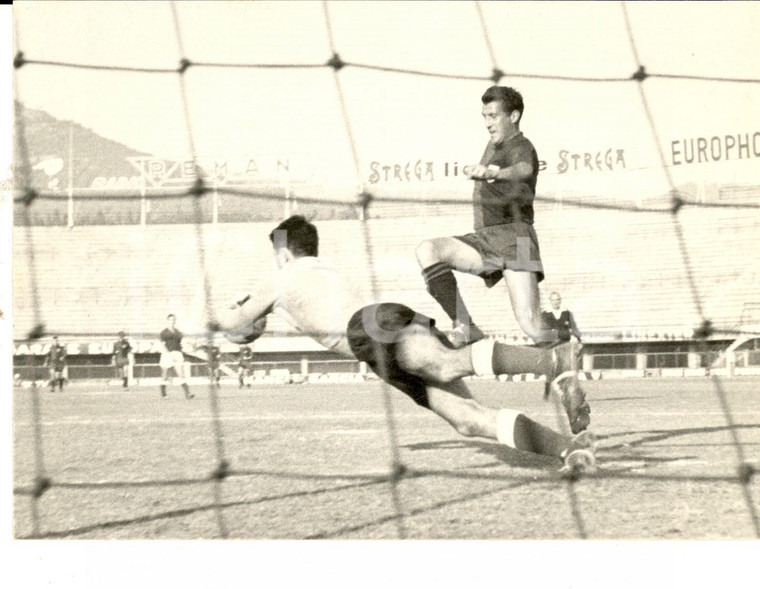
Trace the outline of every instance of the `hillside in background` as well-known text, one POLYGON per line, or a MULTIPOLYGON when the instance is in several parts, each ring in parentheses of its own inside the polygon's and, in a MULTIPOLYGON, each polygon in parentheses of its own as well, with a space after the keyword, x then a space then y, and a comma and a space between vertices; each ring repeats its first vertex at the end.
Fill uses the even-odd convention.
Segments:
POLYGON ((53 191, 66 191, 70 185, 75 189, 91 187, 97 178, 109 178, 130 177, 138 174, 137 170, 128 162, 127 158, 148 155, 120 143, 103 137, 76 122, 57 119, 44 111, 27 108, 22 104, 16 103, 15 117, 22 117, 22 121, 17 121, 15 143, 15 181, 17 186, 23 185, 23 149, 19 142, 18 123, 22 122, 32 176, 31 183, 36 190, 53 191))
MULTIPOLYGON (((17 190, 27 186, 54 198, 37 199, 29 210, 29 221, 34 225, 103 225, 149 223, 154 224, 195 223, 199 215, 202 222, 247 222, 280 219, 287 209, 285 188, 282 183, 265 178, 246 178, 264 198, 228 194, 215 196, 216 204, 207 196, 200 203, 200 210, 196 209, 192 199, 162 198, 168 188, 187 188, 193 183, 193 173, 184 162, 156 157, 100 135, 76 122, 59 119, 44 111, 25 107, 22 103, 15 102, 16 125, 15 130, 13 180, 17 190), (73 194, 73 205, 70 209, 67 197, 70 189, 73 194), (143 206, 139 197, 144 185, 146 200, 143 206), (104 199, 82 198, 83 195, 92 196, 105 195, 104 199), (24 147, 20 142, 19 129, 23 129, 24 147), (28 158, 28 166, 23 165, 28 158)), ((317 204, 292 209, 317 219, 356 218, 355 208, 317 204)), ((28 222, 20 206, 14 208, 14 224, 20 225, 28 222)), ((239 179, 231 176, 224 179, 226 184, 234 186, 239 179)), ((290 186, 290 196, 296 196, 297 186, 290 186)))

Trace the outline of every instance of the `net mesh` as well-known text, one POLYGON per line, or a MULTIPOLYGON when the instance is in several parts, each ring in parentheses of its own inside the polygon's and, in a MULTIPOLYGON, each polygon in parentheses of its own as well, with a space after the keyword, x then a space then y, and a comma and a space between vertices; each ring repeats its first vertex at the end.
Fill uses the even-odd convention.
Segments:
MULTIPOLYGON (((303 63, 228 63, 189 59, 184 46, 182 20, 177 5, 170 4, 179 57, 176 67, 142 67, 43 60, 26 55, 16 18, 14 71, 16 152, 15 156, 16 192, 14 202, 23 226, 24 260, 27 292, 33 325, 23 341, 32 342, 57 330, 46 325, 45 301, 40 292, 36 253, 39 244, 33 228, 32 210, 39 202, 60 202, 72 196, 34 187, 20 77, 26 69, 42 67, 89 70, 173 77, 177 83, 193 177, 189 188, 165 189, 150 196, 154 200, 184 199, 192 202, 195 264, 203 281, 203 306, 209 322, 204 336, 212 342, 214 297, 206 253, 207 198, 212 193, 281 204, 284 195, 259 189, 209 185, 199 162, 186 80, 188 71, 218 68, 331 71, 338 108, 353 166, 355 199, 298 196, 301 204, 329 205, 356 211, 372 292, 379 292, 375 250, 381 236, 373 235, 369 220, 371 208, 385 204, 414 206, 419 198, 378 196, 369 189, 361 171, 361 164, 349 100, 341 82, 347 71, 382 72, 450 80, 500 83, 505 80, 534 79, 589 84, 629 84, 637 88, 641 105, 658 152, 659 168, 670 190, 670 204, 644 205, 536 195, 536 202, 576 208, 668 217, 675 233, 678 253, 699 325, 694 328, 694 337, 705 340, 719 333, 724 335, 759 334, 715 325, 706 310, 681 220, 687 209, 735 209, 743 211, 760 208, 755 202, 705 202, 684 196, 674 182, 662 147, 657 123, 647 91, 646 81, 654 79, 674 79, 731 84, 759 84, 760 79, 708 76, 649 71, 639 57, 636 38, 625 3, 619 4, 636 69, 624 75, 586 76, 557 75, 538 72, 508 72, 499 61, 489 33, 488 19, 480 2, 473 4, 490 61, 490 73, 481 76, 354 62, 342 59, 335 34, 330 2, 323 2, 324 27, 332 56, 325 62, 303 63)), ((34 424, 34 482, 29 486, 16 486, 14 494, 30 496, 33 526, 30 538, 71 537, 94 529, 86 526, 63 532, 46 531, 38 508, 46 492, 53 487, 82 490, 88 489, 166 487, 205 484, 213 486, 213 505, 219 537, 228 537, 225 509, 237 503, 224 499, 224 482, 236 477, 263 475, 291 480, 342 481, 337 485, 303 494, 314 496, 356 488, 388 484, 397 538, 407 537, 406 518, 415 514, 415 510, 405 508, 398 482, 421 477, 431 477, 499 480, 514 485, 542 484, 544 478, 508 473, 498 475, 415 468, 403 465, 388 386, 383 386, 384 406, 391 459, 388 474, 318 475, 262 469, 240 471, 228 460, 221 420, 219 390, 211 383, 207 392, 217 458, 207 477, 170 480, 67 482, 50 478, 46 469, 39 388, 32 389, 31 419, 34 424)), ((592 476, 642 480, 730 481, 741 486, 747 512, 756 534, 760 538, 760 523, 749 485, 756 470, 746 455, 721 377, 709 377, 731 435, 736 457, 736 473, 732 476, 658 476, 619 472, 601 472, 592 476)), ((577 474, 565 478, 567 502, 579 538, 587 538, 584 515, 576 495, 577 474)), ((101 191, 83 191, 75 195, 78 201, 92 200, 98 203, 145 198, 142 192, 125 190, 117 194, 101 191)), ((469 201, 457 198, 435 198, 425 200, 426 207, 466 205, 469 201)), ((366 523, 310 537, 335 537, 362 530, 366 523)), ((114 521, 94 526, 100 529, 148 520, 153 516, 114 521)), ((568 431, 561 405, 554 400, 559 428, 568 431)), ((179 508, 169 515, 183 514, 179 508)))

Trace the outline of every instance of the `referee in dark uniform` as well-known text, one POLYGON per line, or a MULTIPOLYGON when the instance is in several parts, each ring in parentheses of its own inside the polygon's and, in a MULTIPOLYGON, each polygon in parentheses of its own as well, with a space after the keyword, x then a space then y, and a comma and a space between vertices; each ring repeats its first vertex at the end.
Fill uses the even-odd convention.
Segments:
MULTIPOLYGON (((552 330, 556 332, 558 337, 559 342, 567 342, 574 336, 581 343, 581 333, 576 324, 573 314, 567 309, 561 311, 561 298, 558 292, 555 291, 550 294, 551 311, 545 311, 541 313, 542 327, 547 330, 552 330)), ((550 395, 550 383, 546 382, 544 390, 544 399, 548 399, 550 395)))
POLYGON ((576 324, 573 314, 567 309, 561 311, 561 297, 557 291, 550 293, 550 303, 553 310, 542 312, 542 320, 545 329, 557 330, 558 338, 562 342, 571 340, 571 335, 575 337, 578 341, 581 341, 581 333, 576 324))

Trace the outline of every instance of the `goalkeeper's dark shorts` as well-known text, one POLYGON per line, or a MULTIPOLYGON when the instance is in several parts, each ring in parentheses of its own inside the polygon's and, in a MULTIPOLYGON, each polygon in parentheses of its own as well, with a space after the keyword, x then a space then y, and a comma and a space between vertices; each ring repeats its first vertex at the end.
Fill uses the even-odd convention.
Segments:
POLYGON ((537 273, 537 282, 541 282, 545 278, 539 249, 538 238, 533 225, 522 222, 514 222, 486 227, 469 234, 453 237, 468 245, 478 252, 483 261, 484 270, 478 274, 484 281, 487 287, 491 288, 502 279, 504 270, 525 271, 537 273))
POLYGON ((419 376, 409 373, 399 365, 396 355, 396 346, 406 327, 415 324, 424 326, 446 346, 451 347, 446 335, 435 327, 435 320, 417 313, 412 309, 404 305, 396 303, 381 303, 360 308, 351 318, 347 327, 347 339, 350 347, 357 359, 367 363, 374 372, 386 382, 408 395, 416 404, 429 409, 429 403, 426 382, 419 376))

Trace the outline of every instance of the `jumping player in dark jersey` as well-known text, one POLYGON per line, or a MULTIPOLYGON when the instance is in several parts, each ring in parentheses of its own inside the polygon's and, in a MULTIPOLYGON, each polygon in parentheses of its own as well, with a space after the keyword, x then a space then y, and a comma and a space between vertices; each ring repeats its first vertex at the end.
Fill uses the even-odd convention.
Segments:
POLYGON ((524 107, 521 95, 513 88, 493 86, 482 95, 482 115, 491 138, 478 165, 466 166, 465 173, 476 182, 473 191, 474 233, 458 236, 437 238, 420 242, 416 252, 429 293, 436 299, 453 323, 452 343, 458 344, 476 341, 484 335, 474 323, 459 293, 454 270, 479 275, 490 289, 504 277, 515 316, 522 330, 536 343, 555 341, 557 336, 541 328, 538 284, 544 277, 537 236, 533 227, 534 217, 533 203, 538 175, 538 158, 532 143, 518 130, 524 107))
MULTIPOLYGON (((480 340, 486 336, 473 322, 459 291, 453 270, 479 275, 490 289, 504 277, 515 317, 523 332, 538 345, 554 345, 559 341, 556 330, 544 328, 541 320, 539 284, 545 277, 534 222, 533 204, 538 176, 538 158, 535 148, 519 129, 524 107, 522 96, 513 88, 492 85, 481 97, 483 118, 490 138, 479 164, 465 167, 465 174, 476 182, 473 190, 474 232, 460 236, 436 238, 424 241, 417 247, 416 254, 429 292, 453 321, 453 330, 448 337, 455 346, 480 340)), ((584 403, 588 412, 583 419, 589 421, 590 408, 584 403)))

